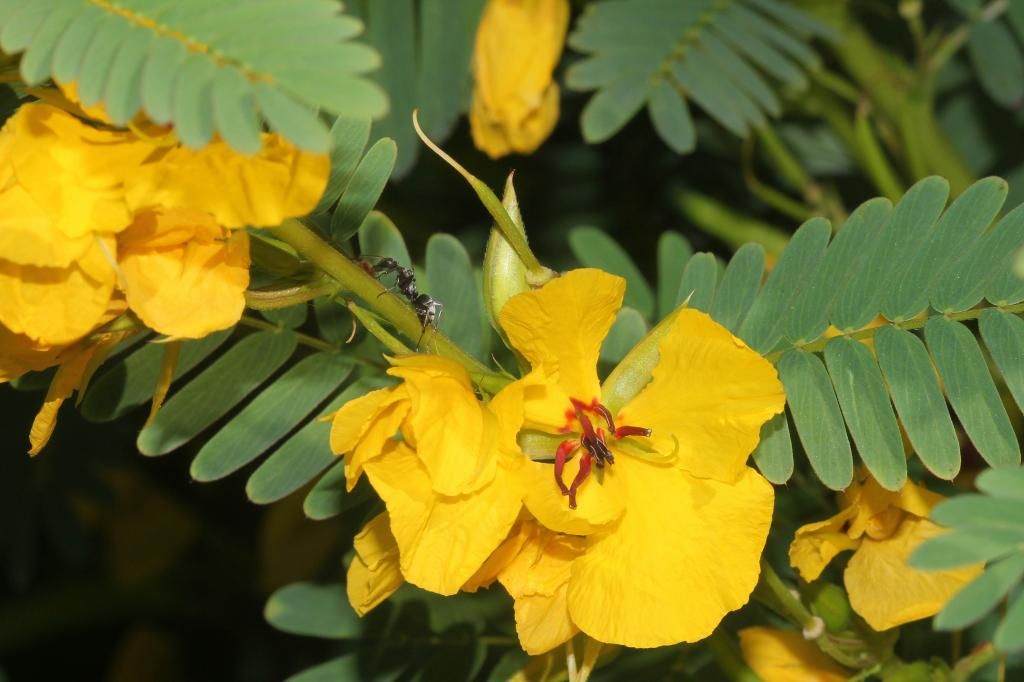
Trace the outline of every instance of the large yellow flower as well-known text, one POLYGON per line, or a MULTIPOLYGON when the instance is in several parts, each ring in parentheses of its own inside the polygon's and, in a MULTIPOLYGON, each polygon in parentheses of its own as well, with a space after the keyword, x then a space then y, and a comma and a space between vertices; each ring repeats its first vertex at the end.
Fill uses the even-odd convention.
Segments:
POLYGON ((853 673, 845 669, 796 631, 787 631, 764 627, 749 627, 739 631, 740 647, 744 660, 763 682, 845 682, 853 673))
POLYGON ((907 558, 920 543, 945 531, 941 527, 927 519, 930 509, 945 498, 909 481, 898 493, 885 490, 867 472, 862 472, 841 497, 841 511, 830 519, 798 528, 789 553, 791 562, 805 581, 815 580, 835 556, 846 550, 856 550, 845 569, 844 580, 852 608, 874 629, 880 631, 936 614, 953 595, 980 573, 982 565, 937 572, 919 571, 907 565, 907 558))
MULTIPOLYGON (((542 525, 561 534, 584 536, 580 557, 571 561, 565 595, 569 624, 599 641, 645 648, 705 638, 725 614, 745 604, 759 576, 759 561, 773 513, 773 487, 744 462, 757 443, 761 425, 784 407, 783 389, 772 366, 701 311, 681 310, 657 348, 660 358, 650 383, 614 414, 604 407, 596 367, 600 346, 620 307, 625 286, 622 279, 597 270, 576 270, 550 282, 541 289, 512 297, 500 313, 500 321, 512 345, 531 363, 530 386, 524 389, 524 431, 562 435, 554 465, 531 461, 524 467, 525 505, 542 525)), ((540 624, 520 613, 519 630, 535 631, 540 624)))
POLYGON ((549 136, 557 121, 559 109, 559 90, 552 77, 563 48, 569 17, 569 0, 490 0, 486 6, 477 32, 473 65, 475 85, 470 112, 471 133, 476 146, 494 159, 512 153, 531 153, 549 136))
POLYGON ((506 538, 523 505, 518 473, 524 463, 514 439, 522 419, 522 385, 515 384, 505 389, 485 405, 478 400, 466 371, 453 361, 429 354, 393 358, 390 374, 403 380, 398 386, 377 390, 344 405, 332 418, 331 451, 344 455, 349 488, 364 471, 386 505, 390 528, 399 549, 401 571, 407 581, 428 590, 447 595, 455 594, 478 570, 495 548, 506 538))

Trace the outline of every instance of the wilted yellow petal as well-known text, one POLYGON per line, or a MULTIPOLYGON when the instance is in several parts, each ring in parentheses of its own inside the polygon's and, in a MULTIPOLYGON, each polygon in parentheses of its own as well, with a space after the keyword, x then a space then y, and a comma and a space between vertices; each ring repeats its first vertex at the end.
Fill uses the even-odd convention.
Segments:
POLYGON ((18 265, 0 259, 0 322, 12 332, 25 335, 42 345, 63 345, 77 340, 94 329, 104 316, 113 292, 116 274, 106 255, 114 250, 114 243, 104 244, 93 242, 84 256, 66 268, 45 268, 18 265))
POLYGON ((157 207, 196 209, 212 214, 218 223, 228 228, 239 228, 247 225, 267 227, 278 225, 287 218, 305 215, 315 207, 325 187, 329 169, 329 161, 326 155, 300 151, 278 134, 264 134, 262 151, 254 155, 245 155, 234 150, 225 141, 215 141, 198 150, 178 146, 154 153, 138 168, 127 191, 128 202, 134 212, 157 207))
POLYGON ((865 538, 847 566, 844 577, 852 608, 875 630, 881 631, 909 622, 931 616, 939 612, 949 599, 982 571, 982 564, 948 571, 934 572, 917 571, 906 564, 907 558, 920 543, 948 531, 928 520, 906 517, 893 535, 883 540, 865 538))
POLYGON ((495 419, 477 399, 465 369, 453 361, 435 356, 424 355, 393 359, 389 374, 403 379, 411 404, 408 419, 404 427, 411 432, 416 452, 429 474, 434 491, 446 495, 456 495, 473 492, 493 479, 497 465, 497 458, 494 446, 495 419))
POLYGON ((588 536, 586 553, 573 562, 568 594, 570 616, 579 628, 598 641, 642 648, 697 641, 708 636, 727 613, 745 605, 759 577, 760 559, 771 522, 774 496, 772 486, 752 469, 746 468, 740 478, 729 484, 710 479, 697 479, 673 465, 659 465, 620 455, 613 466, 604 471, 604 485, 625 504, 625 511, 619 523, 588 536))
POLYGON ((535 150, 552 131, 558 116, 558 89, 551 79, 562 51, 569 18, 569 0, 491 0, 485 8, 477 33, 473 61, 475 86, 470 113, 471 132, 476 146, 494 158, 513 152, 529 153, 535 150))
POLYGON ((245 307, 244 293, 249 281, 249 238, 245 231, 228 232, 215 224, 210 216, 199 211, 173 209, 142 213, 122 235, 119 261, 124 277, 124 287, 129 306, 147 326, 163 334, 178 338, 200 338, 213 332, 228 328, 237 323, 245 307))
POLYGON ((659 344, 659 360, 650 383, 622 409, 616 422, 640 425, 652 429, 650 442, 660 454, 676 452, 678 465, 697 477, 710 477, 725 481, 743 475, 747 458, 758 444, 761 425, 784 408, 785 397, 782 385, 773 366, 705 313, 690 308, 679 312, 669 332, 659 344))
POLYGON ((144 428, 149 426, 156 418, 162 406, 172 384, 182 345, 182 341, 168 341, 164 346, 164 352, 156 385, 153 395, 149 414, 145 423, 144 428))
POLYGON ((824 569, 839 552, 857 548, 861 540, 851 538, 845 529, 845 524, 857 514, 856 507, 848 507, 836 515, 824 521, 804 525, 797 530, 789 551, 791 565, 797 569, 803 579, 809 582, 818 578, 824 569))
POLYGON ((404 581, 399 566, 399 548, 389 528, 387 513, 381 513, 372 519, 355 537, 354 546, 356 553, 348 569, 346 589, 349 600, 355 611, 362 617, 396 591, 404 581))
POLYGON ((852 674, 837 663, 811 642, 805 640, 801 633, 764 627, 750 627, 739 630, 740 646, 744 660, 763 682, 845 682, 852 674))
POLYGON ((625 282, 622 278, 594 269, 578 269, 546 283, 541 289, 516 295, 507 302, 500 314, 500 322, 512 345, 525 356, 535 370, 540 368, 548 382, 541 391, 527 391, 526 408, 527 421, 557 428, 566 424, 565 410, 571 408, 569 397, 588 403, 601 395, 596 368, 601 345, 615 319, 625 291, 625 282))
POLYGON ((113 234, 127 227, 133 218, 125 199, 125 183, 134 177, 140 164, 154 149, 130 133, 93 127, 62 110, 46 104, 24 104, 4 125, 3 135, 11 135, 7 150, 16 180, 61 233, 72 238, 93 234, 113 234))
POLYGON ((472 577, 492 553, 506 538, 521 509, 521 492, 515 480, 500 474, 477 492, 451 497, 438 494, 433 490, 425 465, 405 443, 391 440, 387 444, 387 452, 364 463, 366 474, 387 507, 391 529, 400 549, 402 573, 407 581, 428 590, 444 595, 454 594, 472 577))

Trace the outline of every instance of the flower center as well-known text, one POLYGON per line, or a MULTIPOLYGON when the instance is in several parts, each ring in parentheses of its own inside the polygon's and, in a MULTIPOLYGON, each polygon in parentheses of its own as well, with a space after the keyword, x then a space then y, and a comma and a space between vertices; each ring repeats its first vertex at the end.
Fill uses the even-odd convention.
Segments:
POLYGON ((651 436, 651 429, 637 426, 616 426, 611 412, 595 398, 588 404, 575 398, 570 398, 571 407, 566 410, 566 426, 560 430, 564 433, 580 433, 579 437, 564 440, 556 450, 554 469, 555 480, 563 495, 568 495, 570 509, 576 509, 576 493, 581 484, 588 478, 593 464, 599 469, 614 463, 614 458, 605 438, 619 439, 632 436, 651 436), (571 484, 567 487, 563 480, 563 471, 565 463, 577 450, 582 450, 578 472, 571 484), (595 427, 588 414, 600 417, 608 427, 607 434, 601 426, 595 427), (578 431, 573 425, 574 421, 578 426, 578 431))

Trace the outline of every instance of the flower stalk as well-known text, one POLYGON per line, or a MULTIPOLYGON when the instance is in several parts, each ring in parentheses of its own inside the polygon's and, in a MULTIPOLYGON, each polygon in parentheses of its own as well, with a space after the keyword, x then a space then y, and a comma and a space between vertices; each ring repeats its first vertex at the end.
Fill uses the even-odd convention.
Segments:
MULTIPOLYGON (((419 318, 409 304, 386 288, 376 279, 368 274, 355 262, 337 250, 298 220, 290 219, 283 222, 275 231, 277 236, 296 250, 338 283, 343 290, 350 292, 362 299, 371 309, 409 339, 419 339, 424 330, 419 318)), ((456 361, 466 369, 475 383, 485 390, 495 392, 510 382, 509 378, 495 373, 470 355, 438 330, 429 331, 429 345, 432 352, 456 361)))

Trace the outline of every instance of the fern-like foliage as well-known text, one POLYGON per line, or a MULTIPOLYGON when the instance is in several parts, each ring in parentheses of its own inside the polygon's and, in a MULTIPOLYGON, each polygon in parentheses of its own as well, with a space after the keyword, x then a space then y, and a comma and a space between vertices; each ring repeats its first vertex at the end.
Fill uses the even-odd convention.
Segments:
POLYGON ((0 49, 9 54, 23 52, 20 67, 23 80, 31 86, 52 78, 61 83, 77 82, 79 97, 85 106, 102 103, 113 122, 123 126, 141 109, 156 123, 173 123, 182 142, 195 148, 207 143, 216 131, 238 150, 251 153, 259 149, 260 119, 304 149, 326 151, 330 137, 315 112, 319 109, 341 115, 380 117, 387 109, 387 98, 376 85, 360 76, 379 66, 380 58, 372 48, 350 40, 362 31, 361 21, 339 13, 339 4, 328 0, 274 0, 267 2, 208 2, 204 0, 6 0, 0 3, 0 49))
POLYGON ((620 247, 585 249, 590 239, 569 240, 584 265, 602 267, 628 278, 626 305, 610 336, 617 347, 630 345, 642 335, 656 299, 660 315, 683 303, 705 311, 776 364, 788 398, 788 411, 765 425, 754 462, 775 483, 787 482, 794 468, 792 421, 815 474, 832 490, 848 487, 854 472, 853 444, 870 472, 888 489, 899 489, 908 477, 900 424, 922 463, 937 477, 951 479, 960 469, 960 446, 947 401, 974 447, 991 466, 1017 465, 1021 459, 1019 444, 992 373, 998 371, 1017 409, 1024 409, 1024 304, 1024 279, 1014 273, 1013 262, 1024 246, 1024 205, 992 224, 1006 199, 1007 184, 999 178, 986 178, 971 186, 950 205, 947 181, 933 176, 914 185, 894 207, 887 199, 874 199, 858 207, 835 235, 828 221, 816 217, 800 227, 763 284, 764 254, 759 244, 746 244, 723 268, 711 254, 690 255, 690 247, 679 235, 665 234, 659 248, 659 290, 656 296, 620 247), (966 322, 975 320, 992 365, 966 322))
POLYGON ((657 133, 669 147, 681 154, 693 151, 697 138, 687 102, 695 103, 723 127, 744 138, 752 128, 766 124, 766 117, 780 114, 780 103, 766 75, 784 85, 799 88, 806 84, 805 70, 817 66, 819 57, 806 43, 812 36, 831 37, 831 30, 778 0, 610 0, 589 4, 569 39, 570 47, 589 56, 568 70, 567 81, 570 88, 583 91, 597 90, 583 111, 581 123, 585 140, 594 143, 611 137, 646 106, 657 133))
POLYGON ((985 563, 986 569, 952 598, 935 618, 934 625, 936 630, 961 630, 980 620, 995 609, 1005 598, 1007 607, 994 633, 993 642, 999 650, 1009 653, 1024 650, 1024 595, 1018 589, 1024 574, 1024 470, 1018 467, 985 471, 975 480, 980 493, 959 495, 936 506, 931 513, 932 520, 952 530, 924 543, 911 556, 908 563, 921 570, 941 571, 985 563))

